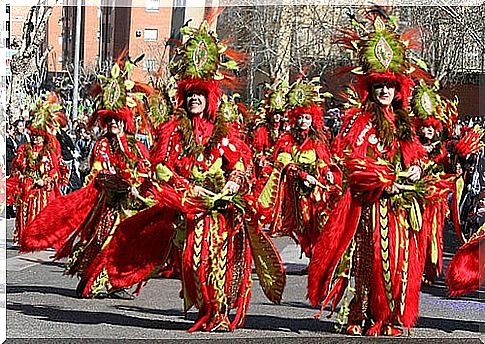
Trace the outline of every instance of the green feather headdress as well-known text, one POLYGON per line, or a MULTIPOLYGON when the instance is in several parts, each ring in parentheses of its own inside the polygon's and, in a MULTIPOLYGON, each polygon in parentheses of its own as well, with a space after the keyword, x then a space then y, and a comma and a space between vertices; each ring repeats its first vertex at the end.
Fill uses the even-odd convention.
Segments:
POLYGON ((302 79, 298 79, 291 87, 288 93, 288 104, 290 108, 303 107, 309 106, 314 103, 318 103, 324 101, 320 94, 320 85, 319 78, 315 78, 309 81, 306 81, 302 79))
POLYGON ((388 71, 399 73, 403 73, 409 67, 406 58, 406 45, 400 40, 400 36, 389 28, 381 19, 380 17, 377 17, 374 22, 374 32, 371 32, 366 39, 360 42, 359 47, 359 58, 364 72, 378 72, 380 73, 388 71))
POLYGON ((134 81, 128 79, 128 73, 134 68, 134 64, 129 61, 125 61, 124 66, 120 66, 119 62, 115 62, 111 68, 109 76, 99 75, 97 76, 101 84, 101 92, 99 95, 99 108, 115 111, 119 110, 127 106, 131 108, 136 107, 136 100, 140 98, 140 94, 132 92, 135 85, 134 81))
POLYGON ((224 93, 221 98, 221 103, 219 107, 219 111, 223 116, 227 122, 232 123, 243 123, 244 119, 243 118, 243 114, 241 113, 236 101, 236 99, 240 98, 240 95, 236 93, 229 97, 224 93))
POLYGON ((187 39, 184 44, 178 47, 176 53, 177 59, 171 62, 169 66, 172 74, 178 80, 190 77, 195 78, 221 80, 228 76, 227 72, 223 69, 234 71, 238 69, 238 63, 233 59, 229 57, 227 46, 218 40, 216 33, 209 31, 209 24, 205 19, 198 29, 189 27, 182 27, 180 31, 187 39))
POLYGON ((279 112, 279 113, 283 113, 286 111, 288 104, 288 100, 287 95, 289 90, 288 85, 285 81, 276 80, 272 84, 266 83, 263 92, 263 98, 256 112, 256 125, 264 123, 269 119, 271 114, 279 112))
POLYGON ((430 117, 435 117, 443 121, 445 118, 439 118, 437 111, 437 107, 440 101, 439 97, 435 90, 431 87, 427 85, 423 80, 420 80, 419 84, 415 86, 411 102, 411 106, 413 113, 421 119, 424 120, 430 117))
POLYGON ((37 100, 32 109, 31 113, 33 116, 31 125, 31 129, 43 131, 53 135, 57 134, 61 128, 67 124, 67 118, 60 103, 60 100, 54 92, 46 92, 37 100))
POLYGON ((357 56, 359 63, 359 67, 354 68, 352 72, 359 75, 366 74, 392 72, 402 74, 408 74, 414 70, 406 55, 408 49, 418 49, 419 45, 416 36, 416 29, 409 30, 402 35, 397 33, 397 17, 390 16, 384 21, 380 15, 377 16, 369 18, 371 25, 368 27, 362 23, 355 20, 353 22, 354 30, 348 29, 340 30, 343 35, 337 39, 336 43, 342 46, 350 53, 351 57, 357 56))

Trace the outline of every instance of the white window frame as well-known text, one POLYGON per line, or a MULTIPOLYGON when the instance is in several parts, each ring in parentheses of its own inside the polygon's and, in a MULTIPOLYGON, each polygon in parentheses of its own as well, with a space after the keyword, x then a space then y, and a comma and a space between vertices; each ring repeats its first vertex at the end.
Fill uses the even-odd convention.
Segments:
POLYGON ((160 7, 160 0, 145 0, 145 8, 147 12, 158 12, 160 7))
POLYGON ((145 28, 143 34, 144 41, 150 42, 154 42, 158 41, 158 29, 154 28, 145 28))

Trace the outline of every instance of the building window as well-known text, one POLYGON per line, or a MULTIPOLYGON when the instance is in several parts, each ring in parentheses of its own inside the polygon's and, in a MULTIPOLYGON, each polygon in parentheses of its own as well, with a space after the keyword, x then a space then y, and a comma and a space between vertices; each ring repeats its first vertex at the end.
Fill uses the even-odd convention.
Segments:
POLYGON ((159 0, 145 0, 146 2, 146 11, 158 11, 159 9, 159 0))
POLYGON ((158 29, 144 29, 144 40, 147 41, 157 41, 158 37, 158 29))
POLYGON ((154 59, 144 59, 143 65, 143 69, 149 71, 147 72, 151 72, 155 70, 156 66, 156 60, 154 59))
POLYGON ((63 37, 62 36, 58 36, 58 44, 61 45, 63 44, 63 37))

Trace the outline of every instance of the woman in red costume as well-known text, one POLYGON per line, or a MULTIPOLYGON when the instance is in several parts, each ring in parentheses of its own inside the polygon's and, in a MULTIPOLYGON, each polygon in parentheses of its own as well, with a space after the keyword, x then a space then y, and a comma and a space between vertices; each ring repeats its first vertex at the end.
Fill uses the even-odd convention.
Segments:
POLYGON ((332 311, 344 297, 339 320, 349 334, 374 336, 381 335, 398 335, 403 332, 395 326, 400 323, 408 329, 414 325, 418 317, 419 293, 424 266, 426 243, 426 234, 422 229, 422 220, 420 206, 422 199, 418 186, 422 171, 422 159, 426 156, 414 132, 412 119, 407 112, 413 82, 405 74, 409 67, 405 54, 406 47, 394 31, 395 27, 377 15, 373 20, 374 32, 366 31, 368 35, 362 39, 358 34, 349 34, 346 47, 357 47, 362 68, 357 76, 357 88, 362 105, 348 111, 340 133, 335 142, 337 151, 343 159, 347 177, 347 190, 331 215, 314 249, 309 268, 308 296, 314 306, 322 301, 322 310, 333 298, 332 311))
POLYGON ((68 183, 68 170, 62 159, 59 143, 55 136, 56 129, 60 128, 61 124, 67 121, 55 94, 50 92, 45 101, 41 101, 33 112, 33 123, 29 129, 32 142, 21 145, 12 163, 11 176, 7 181, 9 198, 15 204, 17 209, 13 241, 17 245, 27 233, 27 225, 53 200, 61 195, 60 186, 68 183))
POLYGON ((458 212, 458 182, 460 176, 451 162, 451 158, 455 161, 479 150, 482 146, 480 133, 472 131, 456 142, 448 139, 453 132, 458 116, 457 103, 441 97, 421 80, 414 90, 412 100, 412 110, 417 118, 417 132, 421 142, 427 154, 427 159, 423 169, 430 186, 429 191, 425 196, 426 200, 424 204, 423 223, 424 231, 428 233, 427 254, 424 276, 425 282, 432 283, 442 273, 443 239, 443 232, 446 218, 451 214, 459 240, 464 243, 464 238, 460 228, 458 212), (448 195, 452 193, 451 210, 448 204, 448 195), (452 157, 450 153, 457 155, 452 157))
POLYGON ((341 172, 331 158, 321 108, 312 100, 318 98, 318 92, 314 89, 314 85, 300 80, 293 85, 289 95, 293 108, 287 112, 291 128, 289 132, 284 133, 276 143, 273 152, 274 167, 270 177, 259 198, 263 207, 272 209, 270 232, 274 235, 289 235, 301 246, 302 252, 310 258, 313 247, 322 229, 328 218, 330 211, 340 196, 341 184, 341 172), (293 95, 297 93, 300 95, 299 103, 293 95))
POLYGON ((124 72, 116 62, 111 72, 111 77, 105 78, 101 88, 100 109, 95 112, 92 119, 93 124, 97 120, 106 131, 97 141, 92 152, 91 165, 91 172, 86 179, 87 184, 84 188, 60 198, 48 206, 30 226, 32 234, 21 243, 22 251, 33 251, 53 247, 57 250, 56 259, 67 257, 66 266, 66 274, 77 275, 81 278, 77 288, 77 294, 80 298, 83 290, 87 290, 86 296, 97 296, 106 289, 110 297, 119 298, 132 298, 125 290, 114 290, 109 283, 109 277, 104 269, 87 285, 85 270, 94 258, 102 252, 103 248, 114 233, 120 221, 140 209, 144 208, 144 199, 139 196, 144 182, 150 170, 150 165, 146 148, 134 137, 133 111, 126 106, 127 91, 124 72))
POLYGON ((127 287, 148 279, 163 265, 168 257, 179 257, 185 312, 194 306, 198 309, 198 320, 188 331, 202 331, 232 330, 243 325, 251 293, 251 274, 253 258, 261 282, 272 301, 279 302, 284 284, 284 273, 279 256, 268 237, 257 230, 249 205, 251 199, 247 194, 251 174, 251 156, 249 148, 240 138, 237 128, 226 121, 223 113, 218 110, 222 94, 219 81, 213 79, 218 70, 220 57, 215 36, 210 32, 208 22, 203 22, 198 30, 186 27, 184 33, 190 36, 179 49, 179 63, 173 66, 175 75, 180 78, 177 84, 177 96, 178 106, 171 119, 160 128, 158 141, 152 153, 152 161, 159 185, 173 188, 164 192, 164 198, 171 194, 183 198, 182 202, 185 206, 178 209, 156 205, 131 217, 122 223, 102 256, 91 265, 89 275, 91 279, 98 275, 100 269, 106 267, 111 283, 118 287, 127 287), (234 317, 229 316, 231 309, 237 309, 234 317), (194 71, 205 72, 194 75, 194 71))
POLYGON ((254 154, 253 162, 255 166, 256 184, 253 188, 253 193, 256 197, 260 194, 271 173, 273 165, 273 155, 275 144, 284 133, 284 115, 287 102, 286 95, 288 91, 287 86, 282 82, 276 82, 271 85, 266 85, 265 94, 262 105, 259 110, 260 120, 256 124, 251 136, 251 144, 254 154))

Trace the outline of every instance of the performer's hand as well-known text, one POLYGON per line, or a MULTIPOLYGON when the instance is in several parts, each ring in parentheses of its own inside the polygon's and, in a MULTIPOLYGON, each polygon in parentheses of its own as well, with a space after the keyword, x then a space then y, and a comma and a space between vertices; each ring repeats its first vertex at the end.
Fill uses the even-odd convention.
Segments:
POLYGON ((385 191, 390 195, 394 195, 400 192, 399 186, 395 184, 397 183, 393 183, 392 185, 385 188, 385 191))
POLYGON ((334 183, 334 177, 332 172, 330 171, 328 171, 326 176, 328 181, 332 184, 334 183))
POLYGON ((408 177, 411 181, 415 182, 419 180, 421 177, 421 168, 418 166, 414 165, 410 167, 408 171, 408 177))
POLYGON ((42 179, 40 179, 36 181, 36 185, 40 187, 43 187, 44 185, 44 180, 42 179))
POLYGON ((225 185, 221 192, 221 193, 225 194, 223 193, 232 194, 230 195, 237 193, 240 187, 241 186, 233 181, 228 181, 225 185))
POLYGON ((431 145, 423 145, 424 148, 427 153, 429 153, 433 150, 433 146, 431 145))
POLYGON ((313 176, 309 174, 308 174, 306 178, 306 181, 310 183, 312 185, 316 185, 318 183, 317 179, 313 176))
POLYGON ((130 191, 131 195, 132 195, 136 198, 140 197, 139 196, 139 193, 137 189, 137 188, 132 186, 130 191))
POLYGON ((192 188, 192 195, 195 197, 208 197, 216 195, 211 191, 206 189, 206 188, 196 185, 192 188))

